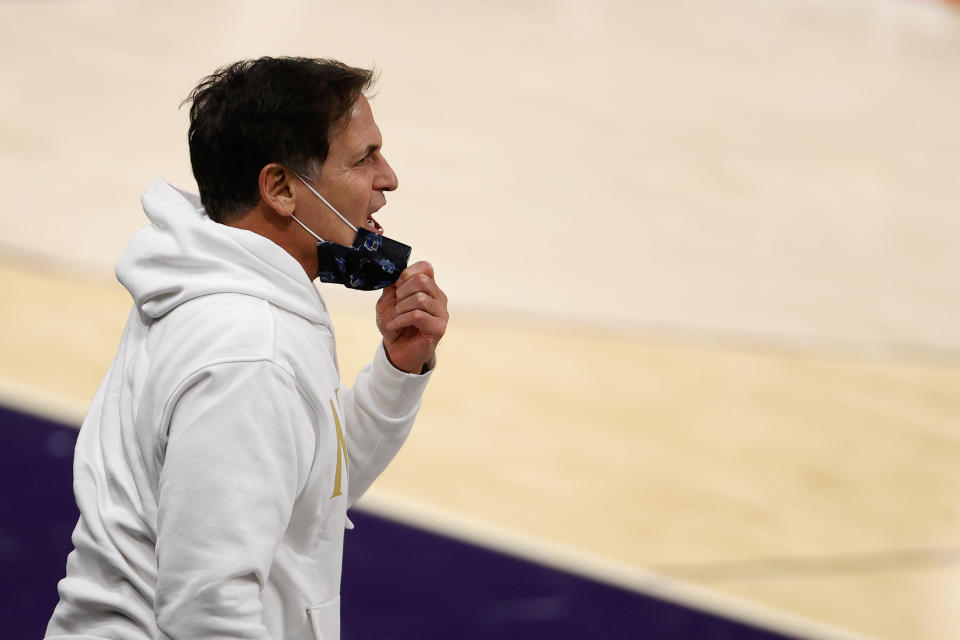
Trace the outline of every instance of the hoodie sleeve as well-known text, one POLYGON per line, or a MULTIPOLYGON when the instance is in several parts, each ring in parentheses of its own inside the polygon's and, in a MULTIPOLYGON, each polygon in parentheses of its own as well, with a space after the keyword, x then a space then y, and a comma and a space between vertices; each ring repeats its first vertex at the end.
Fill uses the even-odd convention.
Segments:
POLYGON ((294 501, 304 485, 315 447, 311 410, 287 373, 269 361, 219 363, 199 371, 180 386, 170 418, 164 459, 160 474, 158 504, 156 615, 159 629, 170 638, 203 638, 207 640, 269 639, 269 635, 262 621, 260 592, 264 588, 275 552, 290 519, 294 501))
POLYGON ((382 342, 372 362, 359 373, 354 386, 345 392, 342 399, 342 407, 346 417, 346 434, 347 448, 350 458, 349 473, 348 506, 352 506, 366 491, 394 457, 407 437, 421 404, 421 399, 433 370, 420 375, 403 372, 395 368, 387 358, 382 342))

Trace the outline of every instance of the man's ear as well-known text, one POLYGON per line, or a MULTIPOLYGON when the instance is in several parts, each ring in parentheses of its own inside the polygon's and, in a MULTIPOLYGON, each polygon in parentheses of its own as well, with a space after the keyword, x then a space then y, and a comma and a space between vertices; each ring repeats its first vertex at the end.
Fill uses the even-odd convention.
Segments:
POLYGON ((295 183, 296 177, 294 173, 279 163, 269 163, 261 169, 258 179, 260 198, 269 208, 279 215, 289 218, 295 211, 295 183))

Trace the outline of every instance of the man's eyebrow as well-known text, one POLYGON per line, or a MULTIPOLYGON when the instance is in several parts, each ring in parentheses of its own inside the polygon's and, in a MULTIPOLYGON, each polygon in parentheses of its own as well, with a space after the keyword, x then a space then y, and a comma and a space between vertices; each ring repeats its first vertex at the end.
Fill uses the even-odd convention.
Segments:
POLYGON ((361 157, 365 157, 377 151, 381 148, 381 144, 371 144, 367 146, 363 153, 361 157))

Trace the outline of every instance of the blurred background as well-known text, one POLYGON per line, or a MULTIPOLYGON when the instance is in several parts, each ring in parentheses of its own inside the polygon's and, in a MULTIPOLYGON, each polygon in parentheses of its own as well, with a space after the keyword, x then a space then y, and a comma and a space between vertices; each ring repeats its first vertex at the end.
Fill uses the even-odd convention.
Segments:
MULTIPOLYGON (((146 222, 137 198, 155 177, 194 191, 186 143, 187 113, 179 104, 202 77, 230 61, 267 55, 331 57, 381 72, 372 106, 400 185, 378 217, 388 235, 413 245, 415 259, 429 259, 450 298, 452 321, 418 425, 408 444, 364 503, 370 513, 626 588, 804 637, 953 638, 960 623, 960 565, 960 216, 960 6, 931 0, 741 0, 338 3, 295 1, 257 2, 11 1, 0 2, 0 170, 4 196, 0 225, 0 405, 76 426, 113 356, 131 303, 111 271, 129 236, 146 222)), ((350 381, 377 345, 372 296, 321 287, 336 321, 344 379, 350 381)), ((7 511, 2 528, 8 534, 32 514, 7 511)))

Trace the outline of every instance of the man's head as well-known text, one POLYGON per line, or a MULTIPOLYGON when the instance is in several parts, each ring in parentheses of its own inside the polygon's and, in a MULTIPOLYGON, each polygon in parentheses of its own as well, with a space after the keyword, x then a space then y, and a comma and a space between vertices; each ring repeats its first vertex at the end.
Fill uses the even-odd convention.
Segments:
POLYGON ((261 200, 259 177, 265 165, 276 163, 309 179, 317 179, 330 151, 331 138, 349 122, 351 114, 372 82, 372 72, 331 60, 299 58, 261 58, 237 62, 222 68, 202 80, 190 95, 190 125, 188 137, 192 167, 206 211, 214 221, 229 223, 243 216, 261 200))

